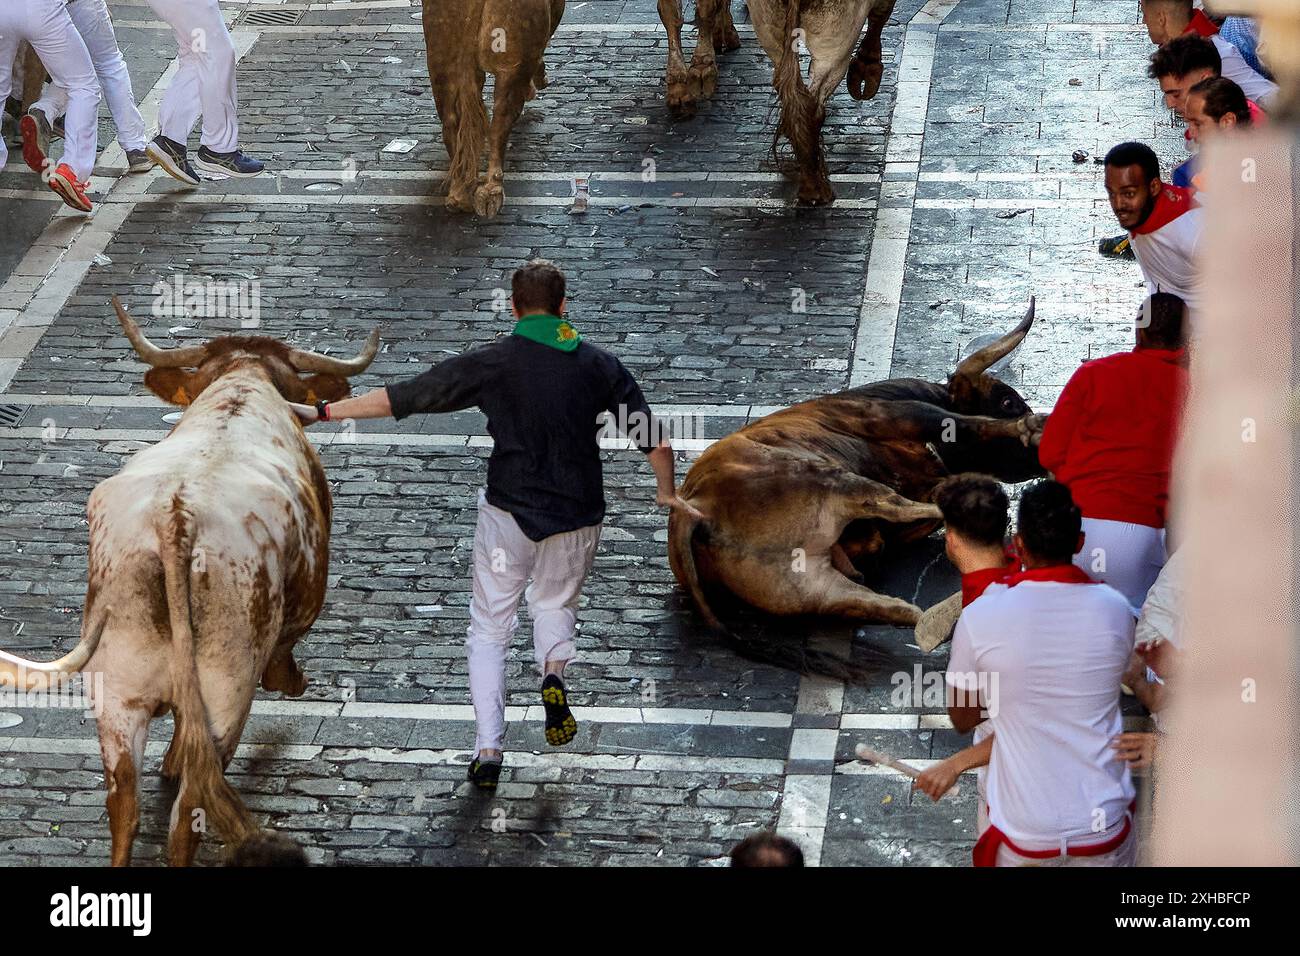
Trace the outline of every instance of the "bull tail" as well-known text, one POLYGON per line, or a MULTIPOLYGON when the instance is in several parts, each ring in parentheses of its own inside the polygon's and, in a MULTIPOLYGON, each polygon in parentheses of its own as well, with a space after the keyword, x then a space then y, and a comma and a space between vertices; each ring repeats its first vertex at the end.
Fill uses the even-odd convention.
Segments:
POLYGON ((726 629, 708 604, 697 570, 694 549, 694 537, 697 529, 704 523, 700 520, 683 516, 680 512, 675 512, 670 527, 668 546, 675 569, 679 569, 679 581, 686 587, 705 622, 714 630, 725 633, 726 629))
POLYGON ((782 52, 774 67, 774 83, 780 103, 780 113, 773 144, 773 152, 783 137, 789 141, 799 163, 807 172, 812 172, 823 164, 819 134, 824 108, 804 82, 798 49, 800 24, 803 0, 786 0, 786 16, 782 34, 783 40, 782 52))
POLYGON ((77 673, 82 670, 94 655, 111 611, 108 606, 91 612, 83 623, 82 634, 78 644, 71 652, 52 662, 36 662, 0 651, 0 686, 9 688, 19 693, 47 691, 59 678, 77 673))
POLYGON ((479 167, 487 137, 489 125, 488 114, 482 98, 482 92, 469 83, 451 83, 447 92, 451 116, 452 140, 448 145, 450 149, 450 165, 448 179, 453 189, 458 185, 471 189, 476 185, 479 175, 479 167))
MULTIPOLYGON (((237 793, 224 778, 224 771, 217 753, 199 681, 191 607, 190 574, 193 533, 188 514, 178 496, 173 499, 171 533, 163 536, 163 570, 172 638, 171 666, 172 700, 177 727, 171 757, 179 771, 180 794, 185 804, 201 808, 217 832, 230 844, 239 842, 257 830, 237 793)), ((189 826, 189 821, 181 820, 174 825, 189 826)))

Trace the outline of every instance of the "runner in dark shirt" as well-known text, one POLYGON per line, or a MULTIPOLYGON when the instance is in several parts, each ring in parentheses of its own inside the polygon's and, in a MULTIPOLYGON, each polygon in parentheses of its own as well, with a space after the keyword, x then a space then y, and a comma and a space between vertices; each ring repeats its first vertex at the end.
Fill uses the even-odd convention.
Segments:
POLYGON ((543 673, 542 698, 546 713, 546 738, 553 745, 568 744, 577 732, 562 678, 565 666, 574 656, 576 613, 582 586, 592 563, 605 510, 599 440, 609 424, 646 454, 657 478, 657 504, 699 515, 676 495, 673 449, 632 376, 615 356, 586 342, 566 318, 565 278, 556 267, 539 259, 516 271, 512 281, 512 303, 517 323, 512 334, 437 364, 416 377, 339 402, 292 406, 304 422, 387 417, 401 419, 413 413, 445 413, 477 406, 485 413, 494 446, 489 459, 486 489, 480 491, 468 643, 471 691, 479 734, 468 778, 483 789, 495 788, 501 767, 505 698, 505 664, 521 595, 526 598, 533 623, 536 662, 543 673), (597 420, 604 412, 612 416, 612 424, 597 420))

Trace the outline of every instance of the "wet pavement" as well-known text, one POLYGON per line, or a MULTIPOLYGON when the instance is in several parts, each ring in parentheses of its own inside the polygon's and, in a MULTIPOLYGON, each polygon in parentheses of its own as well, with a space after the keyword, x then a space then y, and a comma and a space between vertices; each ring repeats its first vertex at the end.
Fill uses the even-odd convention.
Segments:
MULTIPOLYGON (((1039 410, 1047 410, 1079 361, 1125 348, 1142 291, 1136 264, 1099 259, 1095 240, 1117 232, 1095 163, 1072 161, 1130 138, 1153 142, 1169 167, 1184 145, 1143 69, 1151 48, 1131 1, 901 0, 885 36, 886 81, 870 104, 835 96, 826 133, 837 206, 798 210, 771 152, 771 73, 742 14, 742 50, 723 56, 717 95, 690 120, 672 120, 662 101, 666 43, 649 0, 573 2, 547 56, 552 85, 528 106, 512 140, 505 211, 489 223, 446 213, 439 194, 446 158, 427 86, 417 6, 404 0, 280 5, 281 23, 248 23, 253 7, 224 3, 239 46, 243 145, 275 174, 186 190, 162 174, 125 178, 105 113, 96 217, 70 217, 13 154, 0 176, 0 407, 0 513, 0 647, 44 658, 75 645, 85 584, 86 495, 168 426, 106 304, 119 293, 164 345, 240 330, 243 315, 159 316, 160 296, 181 281, 256 293, 257 331, 334 355, 353 350, 380 323, 386 346, 357 389, 408 376, 505 328, 500 292, 520 260, 545 255, 568 272, 574 322, 633 369, 657 410, 689 416, 697 428, 681 469, 708 443, 771 408, 889 375, 942 379, 974 338, 1011 327, 1037 294, 1039 321, 1005 374, 1039 410), (590 176, 593 205, 584 217, 567 214, 574 175, 590 176), (395 138, 417 141, 408 153, 383 151, 395 138)), ((944 667, 946 650, 923 656, 903 630, 830 621, 763 621, 737 610, 742 627, 876 661, 879 678, 854 688, 749 662, 709 633, 672 581, 650 473, 634 452, 607 453, 608 519, 579 617, 582 664, 570 672, 581 732, 562 752, 544 744, 526 624, 509 661, 510 725, 503 785, 492 800, 470 793, 463 776, 473 738, 463 646, 475 501, 488 454, 481 415, 466 413, 313 432, 334 489, 333 561, 326 607, 297 654, 312 682, 300 701, 261 693, 229 775, 259 821, 294 836, 318 863, 700 864, 718 860, 743 835, 778 825, 824 865, 966 864, 975 820, 975 781, 938 805, 911 796, 903 779, 853 761, 857 741, 923 765, 962 746, 939 707, 897 697, 901 678, 944 667)), ((94 725, 73 711, 0 707, 0 863, 107 863, 108 835, 94 725)), ((138 96, 154 113, 171 41, 142 0, 110 2, 138 96)), ((951 593, 956 581, 935 540, 921 544, 872 576, 872 587, 927 605, 951 593)), ((156 771, 172 725, 153 723, 137 863, 159 863, 171 796, 156 771)))

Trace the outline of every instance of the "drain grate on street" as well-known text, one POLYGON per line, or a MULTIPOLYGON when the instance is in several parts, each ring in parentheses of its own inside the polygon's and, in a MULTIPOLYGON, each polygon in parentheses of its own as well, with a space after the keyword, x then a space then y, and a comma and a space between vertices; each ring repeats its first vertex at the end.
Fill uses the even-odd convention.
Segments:
POLYGON ((0 427, 17 427, 21 422, 29 410, 29 406, 22 405, 0 404, 0 427))
POLYGON ((267 10, 254 10, 245 14, 240 21, 241 25, 264 26, 284 26, 297 24, 305 11, 301 10, 275 9, 267 10))

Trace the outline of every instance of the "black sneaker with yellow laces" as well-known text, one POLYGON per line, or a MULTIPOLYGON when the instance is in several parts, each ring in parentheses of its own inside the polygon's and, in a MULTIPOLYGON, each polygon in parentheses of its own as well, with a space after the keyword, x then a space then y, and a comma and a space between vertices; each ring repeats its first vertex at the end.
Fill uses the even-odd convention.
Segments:
POLYGON ((502 765, 501 759, 483 761, 477 754, 470 763, 467 774, 467 779, 479 789, 486 791, 494 791, 497 787, 502 765))
POLYGON ((542 699, 545 710, 545 736, 548 743, 553 746, 562 746, 573 740, 577 731, 577 724, 567 704, 567 696, 563 682, 559 676, 552 674, 545 677, 541 691, 542 699))

